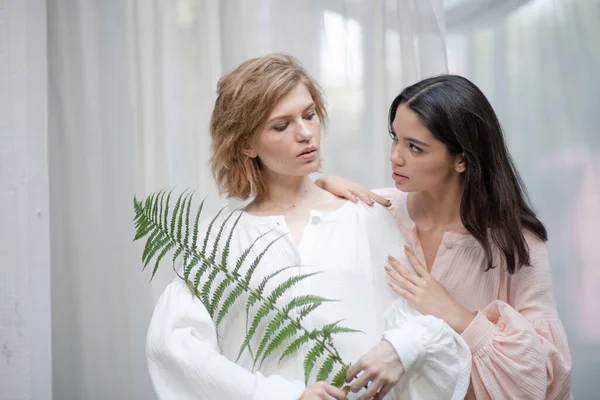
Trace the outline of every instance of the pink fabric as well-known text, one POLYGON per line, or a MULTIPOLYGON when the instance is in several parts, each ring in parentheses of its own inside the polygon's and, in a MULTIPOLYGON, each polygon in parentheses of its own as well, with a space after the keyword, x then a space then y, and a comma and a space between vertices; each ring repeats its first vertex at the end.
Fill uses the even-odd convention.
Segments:
MULTIPOLYGON (((459 303, 474 313, 475 318, 462 334, 473 355, 471 381, 466 399, 565 399, 571 396, 571 360, 565 331, 557 313, 553 296, 546 244, 529 233, 525 235, 530 249, 531 265, 523 268, 512 276, 501 266, 485 272, 485 255, 481 246, 471 235, 446 232, 431 270, 432 275, 441 282, 459 303)), ((406 194, 395 190, 392 196, 390 192, 381 192, 392 200, 391 210, 404 236, 419 258, 424 261, 423 251, 417 237, 415 223, 409 218, 406 206, 406 194)), ((495 260, 500 264, 501 256, 495 260)))

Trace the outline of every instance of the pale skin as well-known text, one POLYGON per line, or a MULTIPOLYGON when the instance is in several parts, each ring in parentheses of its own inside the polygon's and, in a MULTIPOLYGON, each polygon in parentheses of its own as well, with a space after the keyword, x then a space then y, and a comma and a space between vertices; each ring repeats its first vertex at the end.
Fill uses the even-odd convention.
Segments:
MULTIPOLYGON (((294 243, 298 246, 312 210, 328 211, 338 208, 346 201, 312 183, 308 175, 318 171, 320 162, 319 155, 321 124, 315 111, 314 102, 307 88, 301 84, 281 99, 271 112, 263 128, 250 148, 246 149, 245 155, 252 158, 258 157, 261 161, 268 189, 268 194, 251 202, 244 210, 250 214, 259 216, 280 215, 284 217, 294 243)), ((381 399, 391 390, 404 374, 404 370, 395 350, 389 342, 383 340, 349 368, 346 382, 351 382, 351 390, 357 392, 369 383, 368 388, 359 400, 381 399)), ((317 382, 308 386, 300 400, 342 400, 346 398, 346 392, 325 382, 317 382)))
MULTIPOLYGON (((465 330, 474 318, 472 313, 454 300, 448 292, 430 273, 445 232, 468 233, 460 218, 460 209, 462 190, 461 175, 467 168, 462 155, 451 155, 444 144, 435 138, 433 134, 422 124, 417 115, 405 105, 401 105, 397 110, 393 124, 393 140, 390 158, 396 188, 408 193, 407 206, 410 217, 415 224, 424 255, 424 263, 417 258, 412 249, 406 247, 405 252, 415 271, 411 272, 397 260, 389 257, 389 265, 383 267, 391 278, 390 287, 423 314, 437 317, 443 320, 459 334, 465 330)), ((357 198, 369 204, 374 201, 387 206, 389 201, 374 194, 363 186, 339 177, 323 177, 315 183, 321 187, 339 196, 352 199, 357 198)))

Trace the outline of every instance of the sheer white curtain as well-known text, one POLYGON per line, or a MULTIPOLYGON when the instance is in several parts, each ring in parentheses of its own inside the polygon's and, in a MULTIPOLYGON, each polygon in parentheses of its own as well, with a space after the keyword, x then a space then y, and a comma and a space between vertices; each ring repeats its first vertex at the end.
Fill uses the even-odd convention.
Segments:
POLYGON ((209 155, 208 125, 217 79, 245 59, 274 51, 285 51, 298 57, 324 88, 331 116, 324 155, 324 172, 343 174, 373 186, 388 184, 387 104, 401 87, 424 76, 446 72, 443 12, 441 0, 356 1, 206 0, 109 0, 105 1, 55 0, 48 3, 49 106, 49 141, 51 226, 53 396, 58 399, 154 399, 145 363, 144 347, 146 329, 155 301, 172 275, 167 265, 151 285, 148 273, 140 273, 141 244, 132 243, 132 197, 171 186, 196 188, 199 195, 210 195, 213 209, 226 200, 218 199, 207 164, 209 155))
MULTIPOLYGON (((549 253, 558 308, 566 328, 573 358, 573 393, 575 398, 596 398, 600 374, 600 324, 598 308, 600 297, 600 262, 598 232, 600 225, 600 136, 597 129, 600 124, 600 98, 599 94, 600 48, 597 41, 600 36, 600 0, 532 0, 526 2, 492 1, 500 6, 483 14, 473 13, 471 18, 453 22, 447 15, 449 71, 467 76, 476 82, 491 100, 503 124, 510 148, 534 205, 549 230, 549 253), (507 10, 502 3, 513 3, 516 7, 507 10)), ((459 7, 470 7, 477 1, 452 1, 456 15, 469 15, 459 7)))

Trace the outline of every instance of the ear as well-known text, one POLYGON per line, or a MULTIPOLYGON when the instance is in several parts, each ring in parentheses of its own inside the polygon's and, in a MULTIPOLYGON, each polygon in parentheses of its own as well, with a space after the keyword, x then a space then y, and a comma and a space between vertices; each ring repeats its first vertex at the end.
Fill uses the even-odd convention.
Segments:
POLYGON ((243 154, 250 158, 255 158, 257 157, 257 153, 254 149, 250 148, 243 150, 243 154))
POLYGON ((461 173, 465 172, 466 168, 466 161, 464 157, 464 153, 463 153, 458 156, 457 157, 455 163, 455 168, 456 172, 461 173))

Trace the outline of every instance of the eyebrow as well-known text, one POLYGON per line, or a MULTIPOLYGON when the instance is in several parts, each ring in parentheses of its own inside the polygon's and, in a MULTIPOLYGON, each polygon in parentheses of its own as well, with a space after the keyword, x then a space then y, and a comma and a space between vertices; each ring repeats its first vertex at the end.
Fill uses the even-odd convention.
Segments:
POLYGON ((409 138, 403 138, 403 141, 408 142, 409 142, 420 145, 421 146, 427 147, 429 146, 428 144, 416 139, 408 137, 409 138))
MULTIPOLYGON (((281 116, 277 116, 268 121, 267 123, 271 123, 277 120, 282 119, 289 119, 293 117, 292 115, 279 115, 281 116)), ((315 107, 315 102, 313 101, 302 111, 305 112, 311 108, 315 107)))

